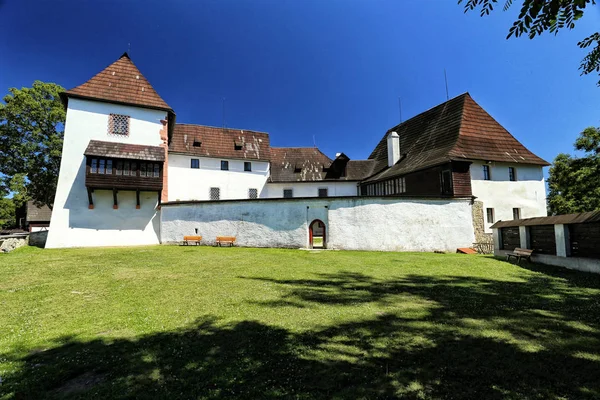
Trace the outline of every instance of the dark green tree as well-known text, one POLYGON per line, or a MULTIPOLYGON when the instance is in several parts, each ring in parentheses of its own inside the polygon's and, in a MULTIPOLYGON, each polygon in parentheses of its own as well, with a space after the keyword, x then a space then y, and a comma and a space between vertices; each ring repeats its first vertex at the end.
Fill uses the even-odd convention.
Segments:
POLYGON ((15 206, 13 200, 9 198, 4 197, 0 199, 0 228, 11 228, 16 225, 15 210, 15 206))
MULTIPOLYGON (((570 29, 575 28, 575 22, 583 16, 586 7, 596 4, 595 0, 522 0, 522 5, 518 17, 509 30, 507 38, 526 35, 531 39, 547 31, 556 34, 563 28, 570 29)), ((595 72, 600 72, 600 32, 595 32, 578 43, 579 48, 591 48, 591 51, 583 59, 580 66, 583 75, 595 72)), ((481 16, 489 15, 498 4, 498 0, 458 0, 459 4, 464 3, 465 11, 479 10, 481 16)), ((513 0, 502 0, 504 12, 513 5, 513 0)))
POLYGON ((53 83, 46 83, 39 81, 35 81, 32 87, 19 89, 13 88, 9 89, 9 94, 4 97, 4 104, 0 103, 0 174, 2 181, 2 185, 6 190, 12 182, 15 186, 15 177, 18 181, 20 176, 24 176, 25 195, 34 200, 37 205, 47 205, 52 209, 55 193, 60 164, 64 131, 65 111, 58 94, 65 89, 53 83))
POLYGON ((549 188, 548 202, 550 214, 562 214, 600 210, 600 128, 589 127, 582 132, 575 142, 575 149, 584 152, 584 156, 576 157, 566 154, 559 154, 555 159, 550 169, 548 182, 549 188))

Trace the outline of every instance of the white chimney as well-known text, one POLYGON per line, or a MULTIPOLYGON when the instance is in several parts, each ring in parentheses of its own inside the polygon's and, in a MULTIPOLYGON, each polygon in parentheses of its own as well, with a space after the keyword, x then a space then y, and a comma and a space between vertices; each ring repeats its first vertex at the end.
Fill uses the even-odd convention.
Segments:
POLYGON ((387 137, 388 164, 388 167, 392 167, 394 165, 399 161, 400 157, 400 144, 399 135, 395 132, 390 132, 387 137))

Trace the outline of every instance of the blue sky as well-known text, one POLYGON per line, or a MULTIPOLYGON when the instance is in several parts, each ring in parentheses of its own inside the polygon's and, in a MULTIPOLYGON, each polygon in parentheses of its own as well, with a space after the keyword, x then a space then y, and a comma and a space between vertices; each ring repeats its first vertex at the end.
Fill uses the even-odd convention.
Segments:
POLYGON ((446 100, 443 69, 447 70, 450 98, 466 91, 533 152, 550 161, 560 152, 572 152, 572 144, 579 132, 588 126, 600 126, 600 88, 596 87, 597 76, 579 77, 578 65, 585 52, 577 48, 576 43, 600 27, 600 7, 591 7, 574 30, 561 32, 557 37, 547 34, 532 41, 527 38, 504 40, 519 8, 518 0, 510 12, 499 11, 482 19, 477 12, 465 14, 456 1, 279 0, 229 1, 32 1, 0 0, 0 92, 4 95, 10 87, 30 86, 35 79, 59 83, 68 89, 82 83, 118 58, 131 45, 131 58, 168 104, 176 110, 178 122, 222 126, 222 101, 224 97, 226 126, 270 132, 272 146, 312 146, 314 141, 330 157, 341 150, 354 159, 366 158, 385 132, 399 121, 398 96, 401 100, 404 120, 446 100))

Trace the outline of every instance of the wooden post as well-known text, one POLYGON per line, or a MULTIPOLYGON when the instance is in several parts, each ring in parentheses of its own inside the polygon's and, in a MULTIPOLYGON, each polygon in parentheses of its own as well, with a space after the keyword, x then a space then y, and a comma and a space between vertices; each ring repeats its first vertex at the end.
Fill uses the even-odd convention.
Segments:
POLYGON ((118 191, 115 189, 113 189, 113 209, 118 209, 118 202, 117 195, 118 191))
POLYGON ((138 190, 140 189, 136 190, 136 209, 140 209, 141 208, 140 205, 140 190, 138 190))
POLYGON ((94 209, 93 199, 92 195, 93 191, 94 190, 88 187, 87 190, 89 204, 88 208, 90 209, 94 209))

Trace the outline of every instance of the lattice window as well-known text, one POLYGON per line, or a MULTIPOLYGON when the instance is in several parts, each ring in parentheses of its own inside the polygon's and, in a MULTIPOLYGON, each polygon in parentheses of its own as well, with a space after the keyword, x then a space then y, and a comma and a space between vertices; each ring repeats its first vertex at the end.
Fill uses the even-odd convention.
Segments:
POLYGON ((258 193, 257 189, 253 188, 250 188, 248 194, 248 198, 251 199, 257 199, 258 197, 258 193))
POLYGON ((283 192, 283 197, 286 198, 293 198, 293 190, 291 189, 284 189, 283 192))
POLYGON ((130 117, 125 115, 115 114, 110 114, 109 117, 108 132, 110 135, 129 136, 129 127, 130 117))
POLYGON ((211 187, 210 190, 210 200, 220 200, 220 188, 216 187, 211 187))

